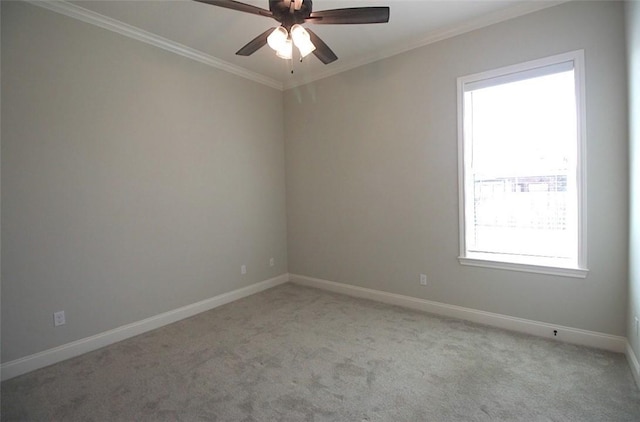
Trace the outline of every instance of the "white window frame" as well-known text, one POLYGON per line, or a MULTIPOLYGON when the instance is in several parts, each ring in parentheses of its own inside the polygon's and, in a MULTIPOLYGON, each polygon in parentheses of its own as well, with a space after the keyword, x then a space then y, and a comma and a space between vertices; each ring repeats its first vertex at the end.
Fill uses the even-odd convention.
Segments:
POLYGON ((569 277, 584 278, 588 275, 587 260, 586 187, 586 143, 584 50, 578 50, 522 63, 457 78, 458 143, 459 203, 460 251, 459 262, 464 265, 528 272, 569 277), (570 267, 552 264, 544 265, 517 262, 488 254, 468 253, 466 245, 466 198, 465 189, 469 179, 466 169, 470 154, 465 151, 464 124, 464 105, 465 91, 485 86, 497 85, 514 80, 521 80, 544 75, 549 68, 556 68, 564 63, 573 64, 576 98, 577 138, 576 172, 578 248, 577 265, 570 267))

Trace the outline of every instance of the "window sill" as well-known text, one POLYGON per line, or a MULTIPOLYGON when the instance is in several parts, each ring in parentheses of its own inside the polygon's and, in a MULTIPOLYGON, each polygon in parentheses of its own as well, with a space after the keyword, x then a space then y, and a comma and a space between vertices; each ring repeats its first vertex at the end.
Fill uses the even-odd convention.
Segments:
POLYGON ((483 259, 464 257, 458 257, 460 264, 470 266, 490 268, 496 269, 516 271, 533 273, 566 277, 579 278, 586 278, 588 274, 589 269, 555 267, 551 266, 537 265, 517 263, 498 261, 483 259))

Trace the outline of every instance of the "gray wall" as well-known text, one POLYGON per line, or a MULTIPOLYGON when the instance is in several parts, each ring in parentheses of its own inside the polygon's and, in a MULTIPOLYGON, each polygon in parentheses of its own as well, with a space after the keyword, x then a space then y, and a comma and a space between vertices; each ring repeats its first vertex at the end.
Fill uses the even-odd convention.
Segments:
POLYGON ((627 249, 628 211, 626 82, 623 3, 613 2, 571 2, 430 45, 285 92, 285 113, 289 272, 523 318, 618 335, 625 335, 627 296, 627 249), (577 49, 586 50, 587 122, 588 278, 578 279, 462 266, 457 262, 459 232, 458 227, 456 77, 577 49), (419 272, 428 274, 429 286, 419 286, 419 272))
POLYGON ((627 43, 629 87, 629 110, 630 180, 630 243, 629 296, 627 326, 627 337, 636 357, 640 357, 640 340, 633 317, 640 316, 640 2, 626 2, 627 30, 627 43))
POLYGON ((162 50, 28 4, 3 1, 2 12, 2 360, 6 362, 227 292, 286 272, 286 229, 282 93, 162 50), (52 311, 66 310, 67 325, 53 328, 52 311), (240 276, 240 264, 248 265, 248 275, 240 276), (274 256, 276 265, 269 268, 269 258, 274 256))
MULTIPOLYGON (((2 2, 2 253, 2 362, 6 362, 289 272, 520 317, 625 336, 627 297, 627 259, 628 201, 624 17, 621 3, 573 2, 437 43, 292 90, 280 92, 101 29, 24 3, 2 2), (587 66, 589 276, 585 280, 460 266, 458 260, 456 77, 575 49, 585 49, 587 66), (51 312, 65 309, 68 325, 53 329, 51 312), (429 275, 429 287, 419 287, 418 273, 429 275), (238 274, 241 263, 249 265, 246 277, 238 274), (277 260, 274 269, 267 266, 270 256, 277 260)), ((639 235, 632 235, 632 275, 629 320, 640 308, 636 251, 639 235)), ((629 18, 630 33, 636 39, 640 20, 636 3, 629 18)), ((629 329, 626 334, 639 354, 638 338, 629 329)), ((628 52, 637 67, 637 41, 628 52)), ((632 129, 632 144, 637 144, 637 128, 632 129)))

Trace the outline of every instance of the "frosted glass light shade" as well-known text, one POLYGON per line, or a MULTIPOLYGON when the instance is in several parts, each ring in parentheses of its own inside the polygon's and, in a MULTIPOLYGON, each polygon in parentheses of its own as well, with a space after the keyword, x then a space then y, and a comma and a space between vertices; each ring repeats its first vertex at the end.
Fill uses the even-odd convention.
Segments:
POLYGON ((293 44, 291 39, 286 39, 282 45, 277 51, 276 49, 276 55, 280 58, 289 60, 292 59, 292 50, 293 44))
POLYGON ((309 33, 305 29, 305 28, 298 24, 294 24, 291 29, 291 35, 293 42, 299 50, 302 57, 305 57, 316 49, 313 43, 311 42, 309 33))
POLYGON ((286 47, 285 45, 287 41, 288 37, 287 31, 284 27, 280 26, 273 31, 267 38, 267 42, 270 47, 277 52, 282 49, 286 47))

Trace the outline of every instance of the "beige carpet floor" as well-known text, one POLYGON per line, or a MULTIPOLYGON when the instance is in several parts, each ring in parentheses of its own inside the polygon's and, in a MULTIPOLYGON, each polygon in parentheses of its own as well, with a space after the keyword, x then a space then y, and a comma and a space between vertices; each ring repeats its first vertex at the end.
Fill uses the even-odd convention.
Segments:
POLYGON ((1 383, 2 421, 429 421, 640 421, 640 395, 623 355, 533 337, 290 284, 286 284, 91 353, 1 383))

